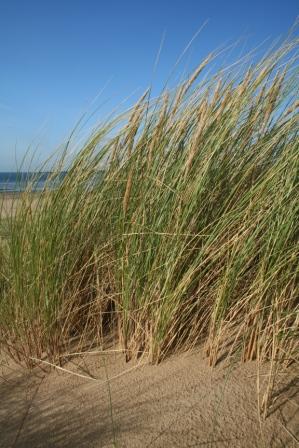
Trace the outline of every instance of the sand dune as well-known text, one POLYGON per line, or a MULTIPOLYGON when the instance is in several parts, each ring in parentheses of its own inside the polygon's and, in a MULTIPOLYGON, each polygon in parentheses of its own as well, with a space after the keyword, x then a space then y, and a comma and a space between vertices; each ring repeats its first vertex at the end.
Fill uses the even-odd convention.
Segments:
POLYGON ((257 409, 256 376, 256 365, 251 363, 229 367, 222 366, 210 369, 199 351, 190 354, 175 356, 158 366, 126 364, 121 354, 89 355, 68 363, 65 368, 84 376, 91 376, 95 379, 79 377, 57 370, 45 375, 40 370, 37 377, 3 361, 0 389, 1 402, 0 415, 0 447, 30 448, 107 447, 154 447, 216 447, 239 448, 267 447, 278 448, 298 446, 294 438, 299 437, 299 395, 295 372, 290 371, 282 377, 279 389, 282 393, 278 397, 266 421, 259 421, 257 409))

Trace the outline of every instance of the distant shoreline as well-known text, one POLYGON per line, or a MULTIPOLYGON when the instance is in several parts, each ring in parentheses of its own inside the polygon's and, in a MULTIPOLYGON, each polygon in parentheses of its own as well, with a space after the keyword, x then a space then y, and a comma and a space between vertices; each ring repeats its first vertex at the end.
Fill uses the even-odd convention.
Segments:
POLYGON ((38 192, 43 191, 46 186, 50 188, 54 188, 60 184, 63 180, 66 174, 66 171, 56 172, 58 173, 50 172, 0 172, 0 193, 18 194, 28 190, 28 189, 34 192, 38 192))

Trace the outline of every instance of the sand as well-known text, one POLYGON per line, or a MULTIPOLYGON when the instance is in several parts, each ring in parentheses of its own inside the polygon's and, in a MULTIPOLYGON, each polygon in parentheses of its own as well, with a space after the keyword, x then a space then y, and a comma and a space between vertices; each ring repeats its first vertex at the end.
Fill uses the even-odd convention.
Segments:
POLYGON ((264 447, 296 447, 299 436, 299 389, 298 372, 291 369, 281 378, 280 393, 266 421, 260 421, 257 409, 256 368, 255 363, 239 364, 229 367, 221 366, 211 369, 203 358, 201 350, 183 355, 176 355, 157 366, 129 363, 125 363, 123 355, 116 353, 87 355, 83 358, 74 359, 63 367, 89 378, 78 377, 62 371, 54 370, 46 374, 37 369, 34 375, 3 360, 0 387, 1 406, 0 411, 0 448, 25 448, 122 447, 159 448, 212 447, 243 448, 264 447))
POLYGON ((10 216, 14 214, 16 209, 20 204, 20 195, 17 193, 0 193, 0 197, 1 217, 4 218, 10 216))
MULTIPOLYGON (((14 216, 15 213, 18 207, 19 207, 23 204, 24 198, 22 200, 21 195, 22 194, 15 192, 0 192, 0 212, 1 218, 5 218, 9 217, 14 216)), ((39 192, 35 192, 30 194, 35 196, 34 197, 31 201, 31 205, 33 208, 36 204, 38 200, 38 198, 40 194, 39 192)))

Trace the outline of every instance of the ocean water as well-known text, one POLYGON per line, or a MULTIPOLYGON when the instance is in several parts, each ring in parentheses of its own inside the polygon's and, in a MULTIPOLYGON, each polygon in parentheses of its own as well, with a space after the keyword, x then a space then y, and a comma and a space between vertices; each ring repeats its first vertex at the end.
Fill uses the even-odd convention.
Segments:
POLYGON ((50 180, 52 173, 50 172, 35 173, 31 172, 0 172, 0 192, 21 192, 26 190, 29 186, 32 191, 42 191, 47 182, 48 187, 55 189, 63 179, 66 173, 64 172, 59 173, 55 178, 50 180))

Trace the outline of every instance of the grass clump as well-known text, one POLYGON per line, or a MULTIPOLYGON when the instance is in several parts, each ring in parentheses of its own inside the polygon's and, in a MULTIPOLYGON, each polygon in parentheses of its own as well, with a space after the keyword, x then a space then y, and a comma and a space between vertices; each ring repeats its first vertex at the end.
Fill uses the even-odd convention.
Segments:
MULTIPOLYGON (((153 101, 148 90, 130 111, 96 130, 71 163, 63 180, 54 192, 46 187, 32 208, 32 194, 22 195, 22 206, 8 222, 8 235, 2 246, 0 321, 1 344, 20 360, 46 355, 55 361, 71 348, 81 349, 88 344, 104 344, 104 336, 109 332, 120 342, 128 359, 144 352, 155 363, 171 352, 187 349, 201 342, 205 343, 211 366, 220 359, 238 353, 242 360, 271 360, 271 368, 298 360, 299 331, 298 272, 298 148, 298 40, 292 40, 251 65, 246 57, 234 66, 206 77, 202 74, 215 55, 208 57, 190 77, 174 91, 165 90, 153 101)), ((65 163, 65 154, 53 170, 57 173, 65 163)))

